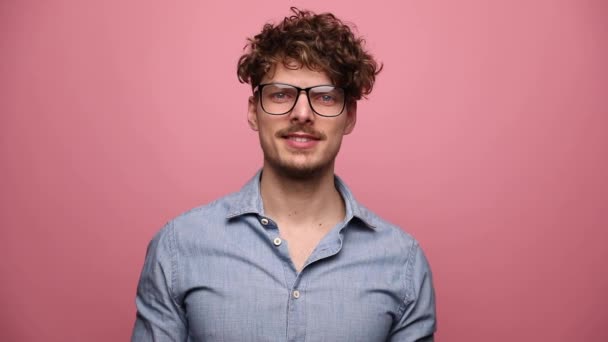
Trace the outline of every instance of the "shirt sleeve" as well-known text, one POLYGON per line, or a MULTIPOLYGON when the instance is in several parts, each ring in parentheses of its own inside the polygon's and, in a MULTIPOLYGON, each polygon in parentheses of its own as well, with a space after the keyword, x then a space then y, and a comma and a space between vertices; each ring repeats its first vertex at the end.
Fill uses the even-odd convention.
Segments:
POLYGON ((176 256, 174 254, 173 226, 169 223, 153 239, 148 246, 144 264, 137 288, 136 303, 137 310, 136 319, 131 339, 132 342, 146 341, 187 341, 187 327, 184 310, 176 301, 172 293, 172 288, 175 277, 176 256))
POLYGON ((434 334, 436 330, 436 319, 435 296, 430 267, 426 258, 418 243, 414 242, 410 251, 406 267, 406 296, 402 309, 402 315, 399 321, 393 327, 389 339, 390 342, 430 342, 434 341, 434 334))

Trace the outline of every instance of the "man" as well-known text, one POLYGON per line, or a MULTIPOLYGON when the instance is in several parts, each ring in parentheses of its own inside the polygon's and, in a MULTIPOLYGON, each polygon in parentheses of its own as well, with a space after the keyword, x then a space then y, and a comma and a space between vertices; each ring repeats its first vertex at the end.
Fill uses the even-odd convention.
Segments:
POLYGON ((378 217, 357 202, 347 187, 334 173, 334 164, 343 136, 352 132, 356 123, 357 100, 370 93, 376 76, 381 69, 347 26, 331 14, 317 14, 292 8, 294 14, 277 25, 265 25, 262 32, 250 40, 246 54, 239 59, 238 74, 240 80, 251 84, 254 94, 249 98, 248 123, 258 134, 264 157, 262 170, 240 191, 188 212, 169 222, 150 243, 138 288, 136 302, 138 311, 132 341, 432 341, 435 328, 435 303, 430 269, 419 245, 412 237, 378 217))

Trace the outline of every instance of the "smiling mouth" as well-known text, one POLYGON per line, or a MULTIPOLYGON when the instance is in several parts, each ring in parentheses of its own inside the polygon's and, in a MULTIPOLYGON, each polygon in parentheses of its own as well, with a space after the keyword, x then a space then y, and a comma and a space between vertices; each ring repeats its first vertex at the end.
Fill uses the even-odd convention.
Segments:
POLYGON ((286 142, 287 146, 297 150, 306 150, 311 149, 317 145, 322 138, 308 133, 300 132, 293 132, 281 135, 281 138, 286 142))
POLYGON ((309 136, 290 135, 289 135, 283 138, 297 142, 307 142, 316 140, 320 140, 313 137, 309 136))

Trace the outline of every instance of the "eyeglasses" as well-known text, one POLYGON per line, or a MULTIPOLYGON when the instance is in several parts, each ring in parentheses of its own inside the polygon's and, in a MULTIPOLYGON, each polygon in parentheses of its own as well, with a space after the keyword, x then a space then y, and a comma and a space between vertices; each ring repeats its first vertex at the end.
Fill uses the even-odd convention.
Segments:
POLYGON ((297 102, 302 91, 306 92, 307 98, 310 106, 315 113, 324 117, 333 117, 338 116, 344 111, 345 105, 345 92, 343 88, 338 87, 331 85, 321 85, 305 88, 300 88, 292 85, 280 83, 270 83, 266 84, 261 84, 257 87, 262 109, 267 113, 273 115, 283 115, 293 110, 297 102))

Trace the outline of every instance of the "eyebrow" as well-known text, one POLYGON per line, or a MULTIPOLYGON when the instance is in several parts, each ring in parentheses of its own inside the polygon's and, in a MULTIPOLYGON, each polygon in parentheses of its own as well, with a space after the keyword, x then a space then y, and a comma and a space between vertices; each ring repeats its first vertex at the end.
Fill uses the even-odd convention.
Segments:
POLYGON ((301 90, 305 90, 317 87, 327 86, 330 87, 339 88, 341 88, 337 86, 332 84, 321 84, 308 87, 300 87, 292 84, 281 82, 268 82, 266 83, 260 83, 256 88, 260 86, 271 85, 284 85, 293 87, 301 90))

